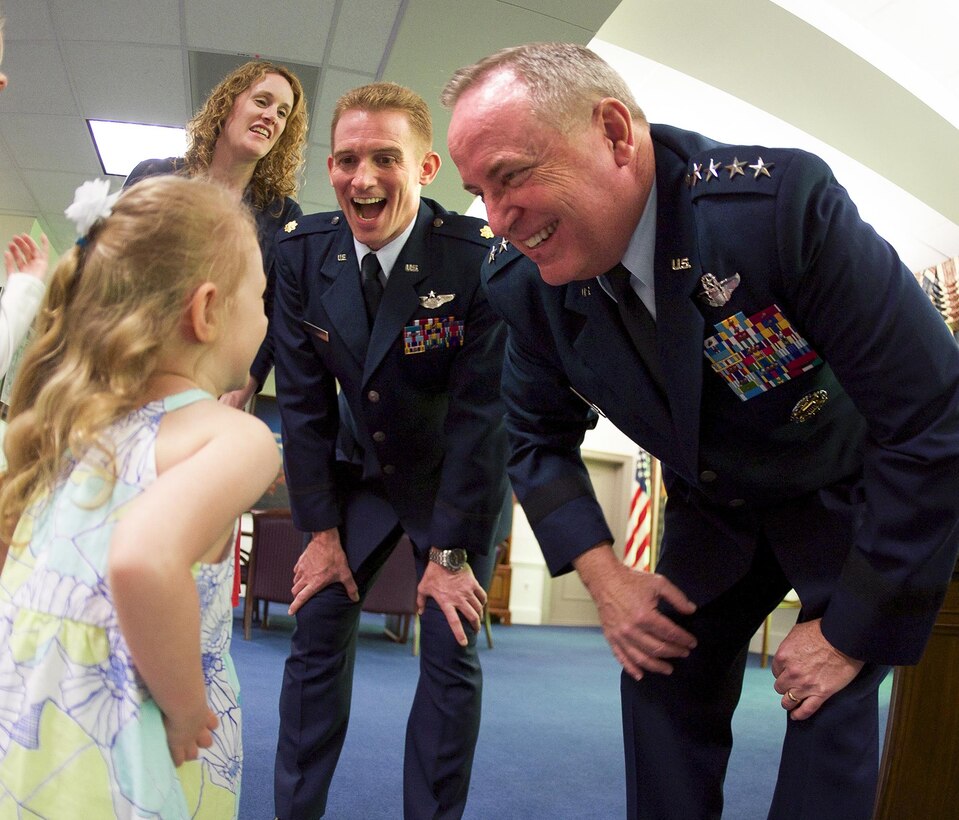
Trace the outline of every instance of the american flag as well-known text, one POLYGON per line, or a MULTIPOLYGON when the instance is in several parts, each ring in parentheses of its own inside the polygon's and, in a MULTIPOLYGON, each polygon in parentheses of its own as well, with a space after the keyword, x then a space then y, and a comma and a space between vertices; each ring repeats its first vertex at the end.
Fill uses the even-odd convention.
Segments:
POLYGON ((640 448, 637 458, 634 487, 627 526, 623 560, 626 565, 637 571, 648 571, 650 563, 651 525, 651 501, 649 490, 651 471, 651 456, 640 448))

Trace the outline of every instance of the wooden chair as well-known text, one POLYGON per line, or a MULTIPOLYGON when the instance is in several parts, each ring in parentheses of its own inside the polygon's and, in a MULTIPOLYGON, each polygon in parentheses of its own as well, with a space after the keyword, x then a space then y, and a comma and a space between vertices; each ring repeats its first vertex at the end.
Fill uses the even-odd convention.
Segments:
POLYGON ((389 639, 404 645, 408 641, 411 623, 414 631, 413 654, 418 654, 419 640, 419 622, 416 610, 416 591, 418 583, 412 545, 408 536, 403 535, 390 555, 363 601, 362 610, 366 612, 387 614, 385 631, 389 639))
POLYGON ((264 628, 268 628, 268 608, 270 601, 289 605, 294 600, 291 591, 294 566, 303 550, 305 536, 293 526, 289 509, 251 510, 253 523, 252 538, 246 569, 246 585, 243 610, 244 639, 250 640, 254 612, 262 601, 263 611, 259 620, 264 628))

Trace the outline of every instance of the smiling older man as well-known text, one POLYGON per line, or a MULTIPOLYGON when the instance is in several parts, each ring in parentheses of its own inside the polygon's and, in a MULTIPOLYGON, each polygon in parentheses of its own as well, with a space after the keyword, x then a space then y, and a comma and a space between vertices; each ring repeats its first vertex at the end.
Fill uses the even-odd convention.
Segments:
POLYGON ((944 324, 895 253, 867 224, 822 160, 801 151, 721 144, 691 132, 647 123, 620 76, 588 49, 572 44, 535 44, 501 51, 457 73, 443 92, 452 113, 448 144, 467 190, 483 198, 492 228, 506 240, 494 245, 484 274, 490 302, 510 326, 503 380, 511 447, 510 476, 554 575, 576 569, 596 601, 608 641, 621 664, 629 817, 656 820, 717 818, 749 638, 791 587, 801 596, 801 615, 774 658, 775 689, 790 717, 770 818, 870 818, 878 769, 877 689, 890 664, 917 663, 943 597, 959 544, 959 352, 944 324), (668 495, 661 557, 656 573, 632 573, 619 562, 578 450, 593 411, 601 413, 662 461, 668 495))

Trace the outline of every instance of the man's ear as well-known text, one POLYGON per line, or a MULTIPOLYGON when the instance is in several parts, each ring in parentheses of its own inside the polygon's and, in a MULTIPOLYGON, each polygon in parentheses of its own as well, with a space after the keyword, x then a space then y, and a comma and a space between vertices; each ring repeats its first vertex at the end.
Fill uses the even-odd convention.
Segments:
POLYGON ((189 300, 184 317, 185 330, 189 338, 202 344, 210 343, 216 339, 219 328, 219 321, 218 310, 219 296, 216 285, 211 282, 205 282, 195 289, 189 300))
POLYGON ((594 109, 594 121, 598 122, 608 143, 612 150, 614 159, 619 166, 627 165, 632 159, 636 148, 635 144, 632 117, 628 109, 620 100, 613 98, 603 98, 594 109))
POLYGON ((441 164, 441 158, 435 151, 428 151, 424 157, 421 164, 421 172, 419 180, 420 184, 424 186, 429 184, 435 179, 441 164))

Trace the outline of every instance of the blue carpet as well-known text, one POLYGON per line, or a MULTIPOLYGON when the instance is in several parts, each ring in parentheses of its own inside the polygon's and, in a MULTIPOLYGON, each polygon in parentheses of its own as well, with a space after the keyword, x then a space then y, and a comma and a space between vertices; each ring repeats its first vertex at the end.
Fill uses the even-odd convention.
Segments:
MULTIPOLYGON (((484 711, 465 820, 614 820, 625 816, 622 734, 619 701, 619 668, 598 628, 493 625, 494 650, 487 649, 484 635, 479 636, 484 673, 484 711)), ((406 719, 416 683, 418 660, 411 656, 409 645, 399 646, 382 637, 383 616, 362 616, 350 728, 330 794, 327 816, 331 820, 400 820, 402 816, 402 764, 406 719)), ((236 620, 232 652, 241 682, 243 702, 244 776, 239 820, 264 820, 273 817, 272 774, 278 718, 277 702, 293 619, 273 616, 270 630, 255 628, 252 641, 243 641, 241 620, 236 620)), ((734 721, 734 744, 726 785, 726 817, 735 820, 765 819, 776 775, 785 722, 769 669, 759 669, 758 656, 750 656, 741 702, 734 721)), ((883 725, 890 685, 883 685, 883 725)))

